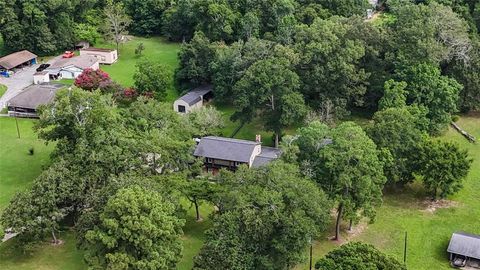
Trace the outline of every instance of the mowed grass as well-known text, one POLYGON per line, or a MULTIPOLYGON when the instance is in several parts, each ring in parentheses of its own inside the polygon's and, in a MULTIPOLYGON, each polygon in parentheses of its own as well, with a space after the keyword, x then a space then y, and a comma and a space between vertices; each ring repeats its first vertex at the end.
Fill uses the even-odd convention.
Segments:
POLYGON ((0 97, 2 97, 5 92, 6 92, 7 88, 5 85, 0 84, 0 97))
MULTIPOLYGON (((432 269, 441 270, 450 268, 446 251, 451 234, 456 231, 464 231, 480 235, 480 143, 472 144, 451 128, 440 139, 457 143, 464 149, 468 150, 470 157, 474 159, 470 172, 464 183, 464 188, 459 192, 448 199, 456 202, 456 206, 450 208, 438 209, 433 213, 425 211, 428 198, 419 183, 414 184, 404 191, 385 195, 383 206, 378 209, 376 222, 368 225, 366 229, 356 237, 352 237, 351 241, 363 241, 372 244, 401 261, 403 260, 403 253, 405 232, 408 232, 407 251, 407 269, 422 270, 428 270, 432 269)), ((315 243, 314 252, 314 262, 336 247, 338 243, 327 240, 327 236, 333 235, 333 226, 327 235, 315 243)), ((476 137, 480 139, 480 115, 463 116, 458 124, 476 137)), ((296 269, 308 269, 308 264, 303 264, 296 269)), ((348 224, 343 224, 345 230, 348 224)), ((344 239, 348 236, 344 234, 344 239)))
MULTIPOLYGON (((8 204, 11 198, 18 192, 26 189, 31 186, 32 182, 41 172, 44 166, 49 165, 49 155, 53 148, 52 144, 47 146, 44 142, 38 139, 32 128, 35 120, 23 119, 18 119, 20 138, 18 137, 14 118, 0 117, 0 146, 0 213, 8 204), (29 155, 28 150, 33 147, 34 149, 34 155, 29 155)), ((76 250, 73 234, 69 232, 61 232, 60 237, 66 244, 59 246, 54 246, 47 244, 38 247, 30 254, 25 254, 18 251, 13 246, 15 240, 11 240, 5 243, 0 243, 0 269, 5 270, 31 270, 56 269, 60 270, 67 269, 85 269, 82 260, 81 252, 76 250)))
POLYGON ((33 179, 39 175, 43 167, 49 164, 49 155, 53 147, 52 143, 47 146, 43 141, 39 140, 33 130, 34 120, 24 119, 18 119, 18 123, 20 134, 20 138, 18 138, 15 119, 13 118, 1 117, 0 120, 0 178, 0 211, 5 207, 16 192, 23 190, 31 185, 33 179), (34 155, 29 155, 29 148, 34 148, 34 155))
MULTIPOLYGON (((173 74, 178 65, 177 55, 180 50, 180 43, 174 43, 166 41, 164 38, 158 37, 147 38, 137 37, 133 37, 133 39, 119 46, 119 59, 113 65, 101 65, 101 69, 108 73, 112 79, 126 87, 131 87, 134 83, 133 76, 136 70, 136 64, 143 59, 161 63, 167 66, 173 74), (144 50, 141 57, 135 56, 135 50, 140 43, 143 43, 145 49, 144 50)), ((172 78, 172 82, 168 90, 167 101, 173 102, 178 97, 178 93, 173 85, 173 75, 172 78)), ((100 43, 95 45, 96 47, 109 48, 115 48, 115 45, 110 43, 100 43)))

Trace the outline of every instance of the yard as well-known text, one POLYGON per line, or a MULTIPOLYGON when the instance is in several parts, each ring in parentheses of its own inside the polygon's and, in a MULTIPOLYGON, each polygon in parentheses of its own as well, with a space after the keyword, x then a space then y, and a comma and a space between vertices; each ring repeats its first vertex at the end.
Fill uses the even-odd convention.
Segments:
MULTIPOLYGON (((173 73, 178 64, 177 55, 180 49, 180 44, 168 42, 163 39, 158 37, 148 38, 134 37, 132 40, 120 45, 119 52, 119 58, 117 62, 111 65, 102 65, 101 69, 108 73, 112 79, 125 86, 133 86, 133 76, 135 72, 135 64, 142 59, 146 59, 160 62, 170 68, 173 73), (144 50, 141 57, 135 56, 135 50, 140 43, 143 43, 145 49, 144 50)), ((172 84, 168 90, 167 100, 172 102, 179 96, 172 84)), ((96 47, 114 48, 114 44, 95 44, 96 47)))
MULTIPOLYGON (((371 243, 400 260, 403 260, 403 244, 405 231, 408 232, 408 245, 407 264, 410 269, 418 270, 427 269, 450 269, 445 250, 452 232, 459 230, 480 234, 480 201, 477 194, 480 189, 480 143, 470 144, 460 135, 451 129, 441 139, 458 142, 463 148, 468 149, 474 161, 472 169, 463 189, 457 194, 449 199, 456 202, 453 207, 433 210, 428 208, 428 202, 419 185, 412 185, 406 193, 387 193, 384 198, 384 205, 379 208, 376 221, 372 224, 361 224, 355 228, 355 236, 344 234, 343 239, 357 240, 371 243)), ((33 120, 18 120, 21 138, 17 138, 15 120, 10 118, 0 118, 0 139, 2 159, 0 165, 0 211, 6 206, 15 192, 25 189, 49 161, 48 156, 52 148, 37 139, 32 130, 33 120), (28 155, 28 151, 32 146, 35 152, 33 156, 28 155)), ((65 241, 65 245, 54 247, 46 243, 31 254, 20 254, 12 247, 13 241, 0 245, 0 269, 85 269, 81 252, 75 249, 75 242, 73 233, 67 230, 59 235, 65 241)), ((171 67, 172 71, 176 68, 179 45, 166 42, 160 38, 135 38, 121 47, 118 62, 110 66, 101 66, 115 80, 126 86, 132 86, 135 63, 141 59, 135 56, 134 50, 141 41, 145 47, 143 57, 160 61, 171 67)), ((183 239, 184 243, 183 259, 178 263, 178 269, 192 269, 192 258, 198 253, 204 238, 204 232, 211 224, 207 216, 212 208, 204 204, 201 209, 205 220, 199 223, 194 220, 194 208, 189 208, 183 239)), ((254 140, 256 134, 261 134, 264 145, 272 145, 272 132, 264 132, 257 118, 251 123, 246 124, 236 133, 235 138, 254 140)), ((314 262, 339 244, 326 239, 333 234, 333 224, 331 229, 314 244, 314 262)), ((461 117, 458 124, 480 139, 480 114, 461 117)), ((224 114, 226 125, 222 135, 230 138, 240 124, 229 120, 234 111, 231 106, 216 106, 224 114)), ((168 101, 172 101, 179 96, 173 85, 169 90, 168 101)), ((352 115, 350 119, 363 125, 367 123, 364 116, 352 115)), ((297 270, 308 269, 308 264, 298 265, 297 270)), ((292 134, 295 128, 285 130, 285 134, 292 134)), ((114 47, 100 44, 97 47, 114 47)))

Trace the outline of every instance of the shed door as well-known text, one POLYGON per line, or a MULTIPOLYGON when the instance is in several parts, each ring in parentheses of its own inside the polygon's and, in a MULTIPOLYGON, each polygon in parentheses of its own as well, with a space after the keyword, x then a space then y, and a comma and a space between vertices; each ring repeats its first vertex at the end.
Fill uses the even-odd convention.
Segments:
POLYGON ((186 111, 186 110, 185 106, 181 105, 178 105, 178 112, 183 113, 187 112, 186 111))

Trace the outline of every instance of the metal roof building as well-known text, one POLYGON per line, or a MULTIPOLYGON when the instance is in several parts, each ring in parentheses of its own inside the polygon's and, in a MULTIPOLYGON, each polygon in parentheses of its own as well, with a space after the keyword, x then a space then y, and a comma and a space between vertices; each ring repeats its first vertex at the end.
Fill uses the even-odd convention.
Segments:
POLYGON ((205 85, 196 88, 190 91, 186 94, 181 97, 174 102, 174 111, 182 113, 187 113, 196 108, 202 107, 204 102, 204 101, 208 101, 211 97, 212 93, 212 85, 205 85))
POLYGON ((2 68, 8 70, 15 68, 24 64, 28 64, 28 65, 36 63, 37 55, 34 54, 27 50, 22 50, 24 51, 19 51, 5 56, 0 58, 0 68, 2 68))
POLYGON ((450 259, 455 266, 463 266, 459 262, 459 258, 463 265, 469 265, 477 267, 480 267, 480 235, 476 235, 463 232, 457 232, 453 233, 448 246, 447 251, 450 255, 450 259))

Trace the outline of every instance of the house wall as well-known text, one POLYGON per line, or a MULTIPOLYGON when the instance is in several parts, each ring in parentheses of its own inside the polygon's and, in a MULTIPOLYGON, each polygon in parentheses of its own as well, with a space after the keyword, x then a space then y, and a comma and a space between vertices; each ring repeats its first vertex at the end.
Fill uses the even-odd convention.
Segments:
POLYGON ((80 50, 80 55, 88 55, 96 57, 99 61, 99 63, 104 64, 112 64, 117 61, 118 57, 117 51, 116 50, 108 52, 92 51, 84 50, 80 50))
POLYGON ((251 167, 256 156, 258 156, 261 152, 261 145, 259 144, 257 145, 256 145, 254 149, 250 158, 249 165, 249 167, 251 167))
POLYGON ((48 74, 40 75, 34 75, 33 78, 33 83, 35 84, 48 83, 49 81, 49 74, 47 73, 48 74))

